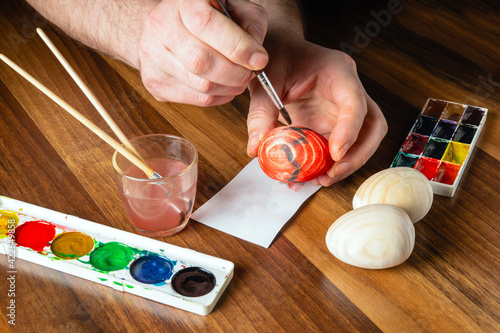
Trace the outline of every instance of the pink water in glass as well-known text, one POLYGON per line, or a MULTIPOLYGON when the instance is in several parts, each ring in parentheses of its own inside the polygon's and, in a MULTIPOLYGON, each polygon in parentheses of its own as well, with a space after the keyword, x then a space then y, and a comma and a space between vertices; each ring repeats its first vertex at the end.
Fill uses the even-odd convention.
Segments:
MULTIPOLYGON (((150 158, 145 160, 147 164, 164 178, 171 177, 166 179, 154 181, 147 184, 142 183, 141 186, 126 188, 125 192, 119 191, 124 207, 130 219, 141 234, 154 237, 161 237, 173 234, 183 229, 186 225, 191 214, 196 192, 196 175, 190 174, 191 170, 184 175, 176 176, 187 168, 187 164, 181 161, 165 157, 160 158, 150 158)), ((125 170, 126 175, 138 178, 145 178, 144 174, 137 166, 133 165, 125 170)))

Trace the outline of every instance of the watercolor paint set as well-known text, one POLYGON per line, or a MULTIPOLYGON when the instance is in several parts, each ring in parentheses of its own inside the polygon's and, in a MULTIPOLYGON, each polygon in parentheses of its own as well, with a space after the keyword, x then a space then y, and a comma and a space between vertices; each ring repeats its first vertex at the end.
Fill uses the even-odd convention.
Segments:
POLYGON ((451 197, 453 196, 463 175, 479 136, 485 123, 488 110, 485 108, 443 100, 429 98, 426 103, 393 162, 391 167, 405 166, 414 168, 420 171, 431 181, 431 185, 435 194, 451 197))
POLYGON ((205 315, 210 313, 233 277, 234 266, 232 262, 142 236, 120 230, 6 197, 0 195, 0 253, 8 255, 9 261, 22 259, 108 286, 120 291, 129 293, 198 314, 205 315))

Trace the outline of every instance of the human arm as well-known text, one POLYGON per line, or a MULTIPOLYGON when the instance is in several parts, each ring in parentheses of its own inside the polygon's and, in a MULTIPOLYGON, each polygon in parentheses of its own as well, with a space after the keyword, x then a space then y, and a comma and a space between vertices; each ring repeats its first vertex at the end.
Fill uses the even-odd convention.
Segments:
POLYGON ((261 69, 267 64, 267 53, 261 45, 267 29, 267 17, 265 11, 259 6, 244 0, 229 0, 228 7, 236 19, 237 25, 214 8, 215 0, 92 0, 80 1, 58 0, 27 0, 31 5, 50 21, 74 38, 89 46, 120 60, 140 70, 143 82, 152 95, 159 100, 185 103, 206 106, 226 103, 244 90, 253 76, 252 70, 261 69))
POLYGON ((351 58, 340 52, 315 45, 304 40, 300 15, 295 0, 254 0, 259 6, 244 0, 228 0, 227 6, 237 25, 214 9, 215 0, 93 0, 81 1, 59 0, 28 0, 38 11, 70 35, 88 45, 119 59, 140 70, 144 84, 157 99, 205 106, 225 103, 244 90, 250 81, 251 102, 248 119, 248 155, 255 156, 258 142, 271 129, 277 125, 278 112, 256 80, 252 80, 252 70, 264 67, 268 62, 267 51, 271 56, 266 72, 291 115, 294 124, 307 126, 319 132, 329 139, 330 154, 336 162, 326 174, 313 181, 326 186, 345 177, 361 167, 375 151, 387 130, 387 125, 379 108, 366 93, 356 73, 356 67, 351 58), (250 66, 250 57, 257 52, 265 55, 254 66, 250 66), (267 32, 264 49, 261 45, 267 32))

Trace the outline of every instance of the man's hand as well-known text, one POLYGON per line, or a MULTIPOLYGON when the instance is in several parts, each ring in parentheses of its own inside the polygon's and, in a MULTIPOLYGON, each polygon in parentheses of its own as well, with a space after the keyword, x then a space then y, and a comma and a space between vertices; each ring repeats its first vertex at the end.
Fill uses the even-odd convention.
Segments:
POLYGON ((208 0, 163 0, 150 12, 145 21, 138 50, 138 66, 145 86, 157 100, 208 106, 227 103, 245 90, 249 82, 254 76, 252 71, 264 68, 268 61, 268 54, 262 45, 267 29, 267 16, 264 8, 245 0, 230 0, 226 6, 235 22, 215 8, 216 4, 208 0))
MULTIPOLYGON (((281 30, 268 33, 265 45, 270 55, 270 63, 266 68, 266 72, 290 114, 294 125, 301 125, 312 129, 325 136, 329 141, 329 149, 335 164, 325 173, 316 179, 312 183, 328 186, 350 175, 364 164, 373 155, 387 131, 387 124, 381 110, 365 91, 358 77, 354 61, 346 54, 307 42, 298 35, 281 30)), ((251 101, 248 122, 249 139, 248 146, 248 155, 256 157, 258 143, 267 132, 277 126, 278 111, 255 79, 250 85, 251 101)))

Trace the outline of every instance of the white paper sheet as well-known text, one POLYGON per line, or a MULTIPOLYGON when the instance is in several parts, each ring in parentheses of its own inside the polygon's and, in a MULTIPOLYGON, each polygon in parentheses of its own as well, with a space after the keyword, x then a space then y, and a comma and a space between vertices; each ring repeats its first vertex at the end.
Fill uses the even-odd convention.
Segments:
POLYGON ((201 223, 234 236, 268 248, 285 223, 290 219, 305 201, 321 187, 313 185, 309 182, 305 184, 299 192, 295 192, 289 189, 287 184, 271 179, 261 170, 257 159, 254 159, 228 184, 220 191, 192 214, 191 218, 201 223))

